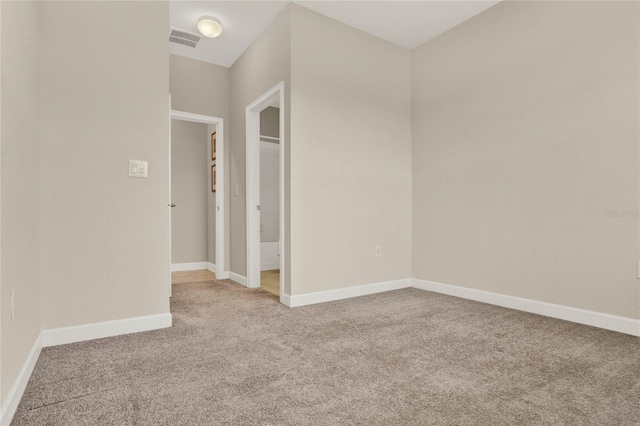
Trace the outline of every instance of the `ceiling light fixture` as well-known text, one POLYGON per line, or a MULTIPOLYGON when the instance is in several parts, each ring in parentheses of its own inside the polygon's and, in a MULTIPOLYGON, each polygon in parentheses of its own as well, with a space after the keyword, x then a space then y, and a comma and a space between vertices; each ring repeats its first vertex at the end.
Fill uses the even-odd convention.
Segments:
POLYGON ((201 18, 198 22, 197 27, 200 33, 206 37, 210 38, 214 38, 219 36, 222 32, 222 26, 219 20, 212 17, 205 16, 201 18))

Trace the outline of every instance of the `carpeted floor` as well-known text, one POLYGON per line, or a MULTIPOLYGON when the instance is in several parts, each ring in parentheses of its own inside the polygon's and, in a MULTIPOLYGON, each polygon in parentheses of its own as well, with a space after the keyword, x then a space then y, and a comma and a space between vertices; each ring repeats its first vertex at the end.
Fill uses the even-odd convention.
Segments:
POLYGON ((172 304, 174 328, 43 349, 12 425, 185 425, 190 424, 349 425, 446 424, 485 425, 562 424, 625 425, 640 424, 640 339, 629 336, 414 289, 407 289, 336 302, 292 309, 279 304, 276 297, 262 290, 250 290, 226 280, 174 285, 172 304))

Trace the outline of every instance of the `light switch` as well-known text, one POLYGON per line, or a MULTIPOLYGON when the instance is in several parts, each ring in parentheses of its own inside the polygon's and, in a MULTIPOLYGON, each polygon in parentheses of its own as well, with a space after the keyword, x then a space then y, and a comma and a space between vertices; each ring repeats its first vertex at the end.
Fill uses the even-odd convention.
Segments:
POLYGON ((147 178, 148 176, 148 162, 143 160, 135 160, 129 159, 129 170, 128 177, 147 178))

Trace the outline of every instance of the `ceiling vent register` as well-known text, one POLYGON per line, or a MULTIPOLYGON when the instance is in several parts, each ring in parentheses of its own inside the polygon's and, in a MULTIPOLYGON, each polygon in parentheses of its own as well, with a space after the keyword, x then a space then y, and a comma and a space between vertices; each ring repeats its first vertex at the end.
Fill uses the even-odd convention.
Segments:
POLYGON ((196 47, 201 38, 200 36, 187 32, 175 29, 171 29, 171 32, 169 37, 169 41, 173 43, 181 44, 192 48, 196 47))

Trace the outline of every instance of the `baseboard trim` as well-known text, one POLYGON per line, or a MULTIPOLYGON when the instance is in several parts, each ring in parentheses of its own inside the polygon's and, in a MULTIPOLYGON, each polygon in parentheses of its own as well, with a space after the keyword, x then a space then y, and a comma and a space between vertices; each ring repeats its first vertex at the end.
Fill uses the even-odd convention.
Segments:
POLYGON ((0 425, 5 426, 9 426, 20 402, 39 356, 43 346, 42 341, 42 333, 39 333, 15 381, 2 403, 0 418, 0 425))
POLYGON ((283 293, 281 299, 281 303, 288 307, 291 307, 291 297, 289 294, 283 293))
POLYGON ((198 270, 209 269, 209 264, 211 263, 204 261, 206 262, 199 262, 179 263, 175 263, 171 264, 171 272, 190 271, 194 270, 198 270))
POLYGON ((411 287, 411 278, 375 283, 362 285, 325 291, 289 296, 289 302, 288 306, 292 307, 296 307, 332 301, 339 300, 368 295, 411 287))
POLYGON ((197 262, 181 263, 177 263, 171 264, 171 272, 177 272, 199 270, 208 270, 217 274, 217 265, 211 262, 205 262, 197 262))
POLYGON ((13 418, 43 347, 53 346, 139 332, 171 327, 172 323, 172 317, 170 313, 131 318, 76 326, 45 330, 41 331, 35 341, 13 385, 2 402, 0 413, 0 425, 8 426, 13 418))
POLYGON ((42 343, 43 347, 55 346, 59 345, 127 334, 172 327, 172 315, 169 313, 161 314, 94 323, 75 326, 44 330, 42 332, 42 343))
POLYGON ((244 286, 247 287, 247 278, 233 272, 229 272, 229 279, 230 279, 235 282, 244 286))
POLYGON ((640 320, 566 306, 496 293, 462 287, 413 278, 412 283, 413 288, 444 294, 508 308, 596 327, 640 337, 640 320))
POLYGON ((280 263, 278 262, 274 262, 272 263, 267 263, 261 264, 261 271, 273 270, 277 270, 280 269, 280 263))

